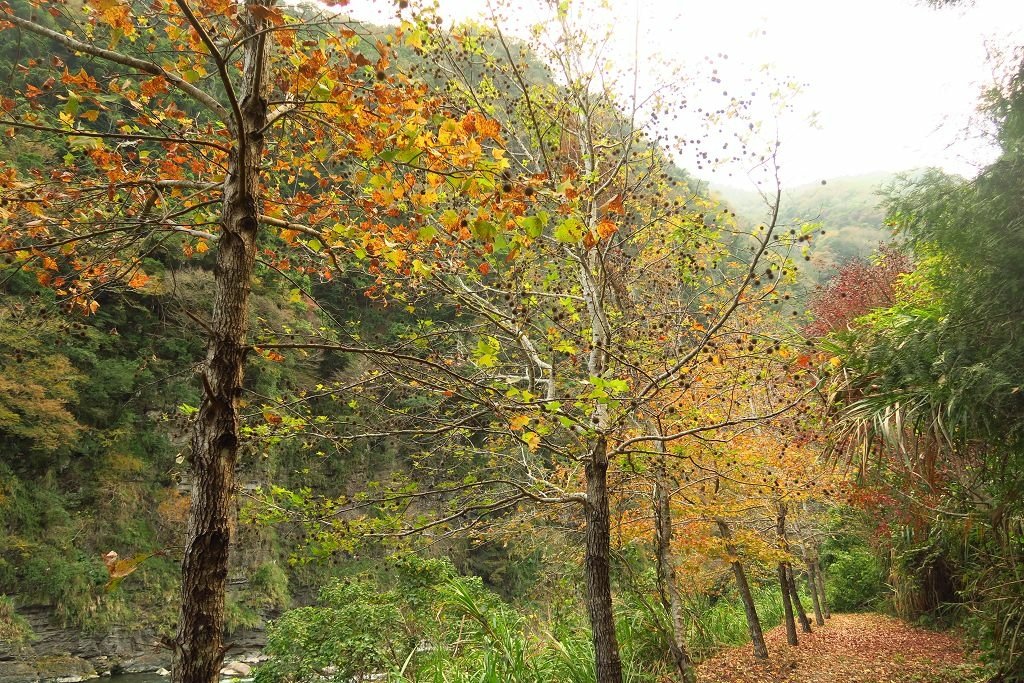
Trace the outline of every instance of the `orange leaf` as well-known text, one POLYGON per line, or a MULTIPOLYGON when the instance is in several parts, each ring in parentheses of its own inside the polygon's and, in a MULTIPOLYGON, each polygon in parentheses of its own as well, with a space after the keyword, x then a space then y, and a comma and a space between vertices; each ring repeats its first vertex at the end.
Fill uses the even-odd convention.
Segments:
POLYGON ((608 219, 601 219, 597 225, 597 231, 602 239, 606 239, 616 232, 618 229, 617 225, 612 221, 608 219))
POLYGON ((490 272, 490 266, 487 262, 483 262, 479 264, 478 269, 481 274, 486 275, 490 272))
POLYGON ((138 289, 144 286, 149 281, 150 277, 141 270, 137 270, 129 281, 128 286, 134 289, 138 289))
POLYGON ((622 194, 618 194, 606 205, 606 209, 609 213, 624 214, 623 198, 622 194))
POLYGON ((514 417, 509 421, 509 426, 512 431, 521 431, 529 424, 530 418, 528 415, 522 414, 514 417))
POLYGON ((259 19, 265 20, 269 21, 276 26, 280 26, 285 23, 283 13, 261 5, 251 4, 247 6, 248 11, 259 19))

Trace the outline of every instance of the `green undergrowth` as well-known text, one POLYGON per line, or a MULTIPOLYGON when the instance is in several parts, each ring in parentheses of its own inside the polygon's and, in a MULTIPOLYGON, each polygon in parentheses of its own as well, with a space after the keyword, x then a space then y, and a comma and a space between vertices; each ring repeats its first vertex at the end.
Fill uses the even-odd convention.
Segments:
MULTIPOLYGON (((340 682, 383 673, 391 683, 434 680, 438 683, 502 682, 519 683, 590 683, 595 680, 592 645, 581 594, 577 594, 571 609, 555 607, 554 611, 506 601, 476 577, 460 575, 449 561, 407 557, 385 561, 375 570, 336 580, 325 587, 314 605, 289 611, 269 625, 266 652, 272 659, 256 671, 257 683, 295 683, 325 679, 340 682)), ((617 633, 626 682, 657 683, 673 676, 663 613, 656 604, 629 591, 620 591, 616 600, 617 633)), ((736 596, 726 595, 714 600, 699 597, 688 604, 688 645, 699 660, 727 646, 742 645, 750 640, 743 609, 736 596)), ((781 622, 780 600, 769 584, 755 589, 755 599, 765 630, 781 622)))

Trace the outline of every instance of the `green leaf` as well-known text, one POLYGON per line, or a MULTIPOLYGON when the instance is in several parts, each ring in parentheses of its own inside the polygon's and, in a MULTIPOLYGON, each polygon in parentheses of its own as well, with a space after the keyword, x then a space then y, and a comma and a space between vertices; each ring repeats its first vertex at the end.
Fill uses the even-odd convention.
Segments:
POLYGON ((67 101, 63 109, 68 114, 73 117, 78 114, 80 102, 78 96, 74 93, 69 91, 67 101))
POLYGON ((497 227, 495 224, 489 221, 478 220, 473 223, 472 230, 475 237, 483 242, 488 243, 493 241, 498 232, 497 227))
POLYGON ((612 393, 622 393, 627 391, 629 387, 627 382, 625 380, 617 379, 611 379, 606 381, 606 387, 612 391, 612 393))
POLYGON ((516 218, 516 222, 530 238, 538 238, 542 233, 543 229, 543 225, 539 216, 533 215, 535 216, 524 216, 516 218))
POLYGON ((496 366, 498 360, 497 355, 501 348, 500 343, 494 336, 488 336, 479 340, 473 354, 475 363, 481 367, 492 367, 496 366))
POLYGON ((79 136, 68 136, 68 144, 71 149, 78 150, 87 150, 85 149, 99 150, 104 148, 104 144, 102 138, 79 136))
POLYGON ((556 240, 562 243, 571 244, 579 243, 583 236, 583 224, 577 217, 570 217, 558 225, 553 233, 556 240))

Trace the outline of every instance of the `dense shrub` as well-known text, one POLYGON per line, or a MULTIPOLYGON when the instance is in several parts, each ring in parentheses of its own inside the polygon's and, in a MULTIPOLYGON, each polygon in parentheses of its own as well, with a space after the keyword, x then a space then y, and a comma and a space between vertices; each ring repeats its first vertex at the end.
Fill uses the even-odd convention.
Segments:
POLYGON ((833 561, 827 570, 826 594, 832 609, 841 612, 865 611, 876 607, 887 593, 881 564, 871 551, 862 547, 854 547, 847 550, 835 553, 833 561))

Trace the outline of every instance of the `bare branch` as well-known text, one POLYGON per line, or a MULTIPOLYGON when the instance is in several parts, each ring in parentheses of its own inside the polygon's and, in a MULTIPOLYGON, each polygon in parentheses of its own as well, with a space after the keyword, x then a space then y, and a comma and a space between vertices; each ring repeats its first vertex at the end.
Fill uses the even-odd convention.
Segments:
POLYGON ((235 126, 238 131, 242 131, 243 123, 242 115, 235 91, 228 74, 226 61, 188 4, 185 0, 176 0, 177 4, 182 11, 189 23, 196 32, 209 51, 216 64, 221 81, 225 89, 234 116, 235 126))
POLYGON ((6 119, 0 119, 0 125, 9 125, 20 128, 52 133, 74 137, 80 137, 145 141, 206 146, 214 148, 225 153, 229 153, 229 149, 219 144, 210 141, 188 138, 178 138, 154 135, 113 133, 106 132, 84 131, 73 129, 66 129, 27 123, 6 119))

